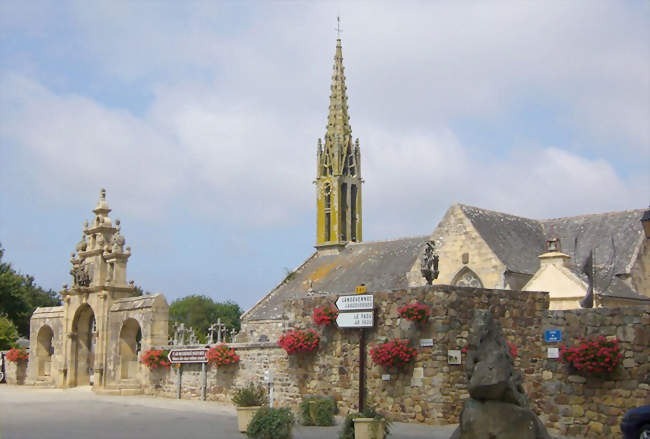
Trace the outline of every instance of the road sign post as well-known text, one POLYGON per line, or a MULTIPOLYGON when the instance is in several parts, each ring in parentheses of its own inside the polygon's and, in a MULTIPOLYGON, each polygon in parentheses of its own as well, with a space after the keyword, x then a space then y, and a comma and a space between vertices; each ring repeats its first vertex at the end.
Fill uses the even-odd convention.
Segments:
POLYGON ((337 324, 340 328, 356 328, 360 329, 359 340, 359 397, 358 401, 360 413, 364 410, 365 387, 366 347, 365 328, 370 328, 374 326, 374 297, 370 294, 362 294, 366 292, 366 287, 362 284, 355 289, 356 295, 339 296, 336 303, 339 313, 336 320, 337 324))

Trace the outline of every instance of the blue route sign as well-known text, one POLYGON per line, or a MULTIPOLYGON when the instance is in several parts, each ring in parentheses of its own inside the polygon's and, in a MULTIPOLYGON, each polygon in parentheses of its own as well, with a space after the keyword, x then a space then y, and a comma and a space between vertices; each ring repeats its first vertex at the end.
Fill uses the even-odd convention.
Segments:
POLYGON ((544 341, 547 343, 561 342, 562 340, 562 331, 560 330, 545 330, 544 333, 544 341))

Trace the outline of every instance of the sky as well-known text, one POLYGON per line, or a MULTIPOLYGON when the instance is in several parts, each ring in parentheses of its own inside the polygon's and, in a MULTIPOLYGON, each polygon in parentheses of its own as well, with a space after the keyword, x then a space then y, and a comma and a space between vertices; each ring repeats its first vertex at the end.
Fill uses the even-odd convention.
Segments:
POLYGON ((127 277, 148 291, 164 293, 169 301, 191 294, 204 294, 218 301, 232 300, 247 310, 313 253, 316 234, 315 203, 316 144, 325 131, 336 36, 336 18, 339 14, 353 137, 359 137, 362 157, 364 241, 430 234, 454 202, 540 219, 648 207, 650 196, 650 6, 647 1, 326 2, 110 1, 0 1, 0 237, 6 260, 46 288, 58 290, 69 281, 70 257, 103 187, 131 251, 127 277))

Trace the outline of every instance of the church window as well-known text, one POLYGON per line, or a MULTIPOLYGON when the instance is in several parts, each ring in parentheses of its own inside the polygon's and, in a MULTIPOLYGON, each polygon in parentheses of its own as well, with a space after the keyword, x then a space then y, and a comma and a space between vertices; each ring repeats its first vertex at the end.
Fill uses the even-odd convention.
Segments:
MULTIPOLYGON (((351 153, 348 157, 348 161, 349 173, 351 176, 356 176, 356 169, 354 157, 351 153)), ((355 204, 353 203, 352 203, 353 205, 355 204)))
POLYGON ((351 240, 356 243, 357 239, 357 214, 356 210, 357 200, 357 185, 351 185, 351 240))
POLYGON ((451 285, 466 287, 483 288, 483 284, 477 274, 470 269, 465 267, 459 271, 454 278, 451 285))
POLYGON ((347 201, 347 184, 343 183, 341 186, 341 218, 340 222, 341 236, 341 240, 346 242, 347 238, 347 208, 348 210, 347 201))
POLYGON ((331 241, 331 187, 328 183, 324 187, 324 223, 325 241, 331 241))

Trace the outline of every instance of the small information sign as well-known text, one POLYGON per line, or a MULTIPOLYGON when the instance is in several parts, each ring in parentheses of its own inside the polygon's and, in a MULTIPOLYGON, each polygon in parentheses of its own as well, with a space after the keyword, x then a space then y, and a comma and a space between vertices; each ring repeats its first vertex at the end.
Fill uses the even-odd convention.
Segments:
POLYGON ((338 326, 342 328, 368 328, 373 327, 374 323, 374 315, 373 311, 367 311, 365 312, 353 312, 339 313, 336 320, 338 326))
POLYGON ((433 339, 420 339, 420 346, 423 347, 433 347, 433 339))
POLYGON ((355 293, 358 294, 362 294, 366 293, 366 288, 365 284, 361 284, 355 288, 355 293))
POLYGON ((559 348, 548 348, 547 353, 547 358, 551 359, 555 359, 559 358, 559 348))
POLYGON ((339 296, 336 302, 336 306, 339 311, 371 310, 374 308, 374 301, 372 295, 351 295, 347 296, 339 296))
POLYGON ((544 333, 544 339, 546 343, 550 343, 561 342, 562 340, 562 331, 560 330, 545 330, 544 333))
POLYGON ((389 374, 383 374, 382 376, 382 380, 385 381, 390 381, 391 379, 391 375, 389 374))
POLYGON ((196 348, 192 349, 174 349, 169 351, 168 357, 171 363, 207 363, 207 349, 201 348, 196 348))
POLYGON ((448 350, 448 364, 456 365, 460 365, 462 361, 462 357, 461 352, 460 350, 448 350))

